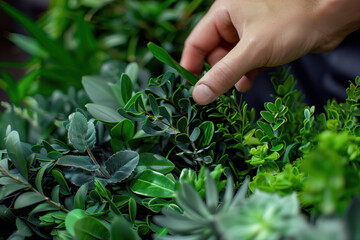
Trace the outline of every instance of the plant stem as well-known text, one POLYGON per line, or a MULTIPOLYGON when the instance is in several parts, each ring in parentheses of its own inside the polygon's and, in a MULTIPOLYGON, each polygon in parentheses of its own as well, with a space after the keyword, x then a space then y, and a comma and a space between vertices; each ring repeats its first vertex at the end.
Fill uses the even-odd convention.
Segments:
POLYGON ((29 189, 34 192, 40 195, 44 200, 57 207, 61 210, 67 213, 69 212, 69 211, 59 204, 51 200, 43 194, 38 191, 31 186, 30 184, 25 182, 18 178, 14 177, 8 172, 4 169, 5 168, 0 167, 0 171, 6 176, 24 185, 29 189))
POLYGON ((100 165, 101 164, 98 164, 97 160, 96 160, 88 146, 86 144, 86 150, 91 159, 95 165, 99 165, 100 166, 98 170, 99 170, 102 175, 106 178, 108 179, 111 177, 106 173, 104 172, 100 165))

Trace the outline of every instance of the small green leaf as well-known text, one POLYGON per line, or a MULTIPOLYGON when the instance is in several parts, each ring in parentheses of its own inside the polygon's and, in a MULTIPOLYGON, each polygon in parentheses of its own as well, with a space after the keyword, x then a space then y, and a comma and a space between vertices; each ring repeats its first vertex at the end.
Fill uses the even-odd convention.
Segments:
POLYGON ((136 170, 139 174, 147 169, 151 169, 160 173, 165 174, 169 173, 173 170, 175 166, 172 162, 160 155, 151 153, 141 153, 140 155, 139 162, 136 168, 136 170))
POLYGON ((44 201, 44 199, 39 193, 33 192, 26 192, 22 194, 16 199, 14 206, 15 209, 23 208, 40 202, 44 201))
POLYGON ((112 90, 105 78, 104 78, 97 76, 84 76, 82 80, 82 83, 87 94, 92 101, 94 103, 109 107, 109 108, 116 109, 120 106, 117 100, 113 94, 112 90))
POLYGON ((82 185, 78 190, 75 195, 74 200, 74 204, 75 208, 79 209, 86 210, 86 198, 88 191, 88 183, 82 185))
POLYGON ((258 121, 257 123, 260 128, 264 131, 267 136, 271 139, 275 137, 273 133, 273 131, 270 125, 261 121, 258 121))
POLYGON ((189 137, 192 142, 195 142, 198 138, 200 134, 201 131, 200 130, 198 127, 195 127, 193 130, 193 131, 190 136, 191 137, 189 137))
POLYGON ((278 110, 280 110, 282 105, 282 102, 280 98, 277 98, 275 102, 275 105, 278 110))
POLYGON ((196 146, 200 149, 207 146, 211 143, 214 133, 214 126, 213 122, 210 121, 206 121, 202 123, 197 127, 200 129, 200 135, 197 140, 198 144, 198 146, 196 146))
POLYGON ((261 111, 260 114, 264 119, 265 120, 270 123, 274 123, 275 121, 275 119, 271 113, 267 111, 261 111))
POLYGON ((89 103, 85 105, 88 111, 94 118, 104 122, 113 123, 115 122, 116 123, 121 121, 125 118, 122 116, 115 110, 113 108, 98 104, 93 103, 89 103))
POLYGON ((75 224, 78 220, 87 216, 86 212, 84 210, 78 209, 74 209, 66 215, 65 222, 66 230, 73 236, 75 236, 75 224))
POLYGON ((26 179, 28 178, 28 164, 25 158, 24 159, 23 151, 20 140, 18 132, 14 131, 11 131, 7 136, 5 141, 5 145, 7 150, 7 153, 10 159, 15 166, 16 168, 22 176, 26 179))
POLYGON ((284 119, 277 119, 274 126, 273 127, 274 132, 276 130, 287 121, 284 119))
POLYGON ((159 115, 159 107, 154 96, 151 94, 149 94, 148 97, 151 109, 154 115, 154 116, 158 117, 159 115))
POLYGON ((120 80, 121 91, 121 95, 122 99, 125 104, 131 99, 133 91, 133 85, 131 80, 127 74, 122 74, 120 80))
POLYGON ((0 200, 9 195, 16 192, 17 191, 22 189, 26 189, 27 187, 25 185, 17 183, 9 183, 11 184, 4 185, 0 187, 0 200))
POLYGON ((70 193, 70 190, 68 185, 62 173, 59 169, 53 169, 52 172, 52 174, 54 178, 59 184, 63 190, 67 193, 70 193))
POLYGON ((179 120, 178 120, 176 125, 178 130, 183 133, 185 133, 188 125, 188 118, 187 120, 186 116, 181 117, 179 120))
POLYGON ((131 140, 134 135, 135 130, 135 126, 134 122, 128 119, 124 119, 116 125, 111 129, 111 136, 118 139, 118 140, 126 142, 127 141, 131 140))
POLYGON ((264 104, 266 109, 271 112, 273 113, 277 113, 277 109, 275 105, 276 104, 274 104, 270 102, 267 102, 264 104))
POLYGON ((65 156, 64 156, 57 161, 57 165, 65 166, 69 167, 73 167, 78 168, 89 171, 95 171, 100 168, 100 166, 94 164, 89 156, 68 155, 67 155, 65 156))
POLYGON ((305 119, 309 120, 310 119, 310 115, 311 115, 309 110, 307 109, 305 109, 304 112, 305 119))
POLYGON ((198 78, 184 68, 169 55, 166 50, 151 42, 147 44, 149 49, 155 57, 156 58, 160 61, 168 65, 173 68, 182 76, 193 85, 195 85, 198 80, 198 78))
POLYGON ((139 155, 136 151, 124 150, 126 151, 122 151, 118 152, 110 157, 105 163, 106 169, 109 173, 110 175, 110 179, 105 179, 109 183, 115 183, 120 182, 125 179, 129 177, 130 175, 135 169, 139 161, 139 155))
POLYGON ((84 115, 78 112, 76 112, 73 116, 72 121, 71 119, 68 132, 68 136, 69 140, 74 147, 75 148, 80 152, 84 152, 87 148, 91 149, 95 144, 96 140, 96 136, 95 127, 93 123, 87 121, 84 115))
POLYGON ((279 151, 285 146, 283 144, 279 144, 275 146, 270 149, 272 151, 279 151))
POLYGON ((36 186, 38 191, 43 194, 42 183, 43 180, 43 176, 46 170, 51 164, 52 163, 49 163, 41 167, 36 176, 35 183, 36 186))
POLYGON ((157 197, 170 198, 175 196, 175 183, 173 182, 164 175, 162 174, 148 169, 143 172, 139 178, 132 182, 131 189, 134 193, 150 197, 157 197))
POLYGON ((136 202, 134 198, 130 198, 129 201, 129 217, 131 222, 134 223, 135 223, 136 214, 137 210, 137 207, 136 202))

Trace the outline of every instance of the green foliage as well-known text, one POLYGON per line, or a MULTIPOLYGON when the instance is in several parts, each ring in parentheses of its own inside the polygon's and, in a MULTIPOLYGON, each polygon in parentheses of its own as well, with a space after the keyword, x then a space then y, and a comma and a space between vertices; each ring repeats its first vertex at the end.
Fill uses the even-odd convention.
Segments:
POLYGON ((192 85, 186 84, 183 78, 195 85, 197 78, 183 69, 166 51, 177 54, 186 34, 180 30, 196 22, 196 8, 209 6, 207 1, 91 1, 67 1, 53 0, 47 13, 35 24, 0 0, 0 6, 27 28, 31 36, 11 35, 11 40, 34 56, 25 66, 33 69, 18 83, 6 72, 1 72, 0 87, 7 89, 13 104, 3 103, 6 109, 1 118, 0 150, 0 222, 4 224, 6 231, 0 233, 0 238, 19 239, 151 239, 268 239, 357 239, 359 212, 359 162, 360 158, 358 108, 360 77, 356 78, 346 91, 348 95, 346 102, 329 101, 324 113, 318 114, 313 107, 306 106, 289 69, 282 67, 270 74, 275 93, 259 112, 261 117, 255 121, 255 109, 249 109, 245 100, 234 91, 226 93, 207 106, 199 106, 192 99, 192 85), (153 61, 145 44, 162 39, 163 48, 152 43, 148 45, 154 56, 173 68, 178 73, 168 71, 162 74, 160 63, 153 61), (44 84, 45 80, 64 90, 70 84, 82 82, 83 89, 70 87, 65 94, 44 84), (137 62, 126 64, 118 59, 137 62), (47 89, 45 96, 36 93, 44 93, 39 89, 47 89))

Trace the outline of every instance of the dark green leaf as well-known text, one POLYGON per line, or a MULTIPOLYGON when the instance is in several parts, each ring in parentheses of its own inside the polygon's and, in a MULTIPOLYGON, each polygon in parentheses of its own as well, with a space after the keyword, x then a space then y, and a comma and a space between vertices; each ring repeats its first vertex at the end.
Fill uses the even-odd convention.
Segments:
POLYGON ((28 188, 25 185, 17 183, 9 183, 11 184, 4 185, 0 187, 0 200, 9 195, 18 191, 19 190, 28 188))
POLYGON ((78 190, 75 195, 74 200, 74 207, 78 209, 86 210, 86 199, 88 191, 88 185, 87 183, 83 185, 78 189, 78 190))
POLYGON ((52 174, 54 178, 59 184, 63 190, 67 193, 71 192, 70 191, 69 187, 61 171, 57 169, 53 169, 52 172, 52 174))
POLYGON ((188 125, 188 119, 184 116, 180 118, 177 122, 177 128, 180 132, 185 133, 188 125))
POLYGON ((120 182, 125 179, 129 177, 136 167, 139 161, 139 154, 134 151, 126 150, 124 151, 118 152, 112 156, 106 161, 105 165, 107 170, 111 176, 110 179, 105 180, 110 183, 115 183, 120 182))
POLYGON ((14 208, 17 209, 26 207, 40 202, 44 201, 44 199, 39 193, 33 192, 26 192, 22 194, 16 199, 16 200, 14 204, 14 208))
POLYGON ((86 156, 70 155, 66 155, 59 159, 57 162, 58 165, 70 167, 74 167, 89 171, 96 171, 100 166, 94 164, 90 157, 86 156))
POLYGON ((141 153, 140 156, 139 162, 136 168, 136 171, 140 173, 146 170, 147 169, 151 169, 155 171, 159 172, 163 174, 167 174, 173 170, 175 166, 172 162, 160 155, 151 153, 141 153))
POLYGON ((131 222, 134 223, 135 223, 136 214, 137 210, 137 207, 136 202, 134 198, 130 198, 129 201, 129 217, 131 222))
POLYGON ((133 91, 133 85, 131 80, 127 74, 122 74, 121 77, 120 81, 121 91, 121 95, 122 99, 125 104, 131 99, 133 91))
POLYGON ((36 176, 35 183, 36 186, 39 192, 43 194, 43 190, 42 186, 43 176, 46 170, 51 164, 52 163, 49 163, 41 167, 36 176))
POLYGON ((127 141, 131 140, 134 135, 135 129, 135 125, 132 121, 128 119, 124 119, 111 129, 111 133, 112 137, 117 138, 118 140, 126 142, 127 141))
POLYGON ((148 98, 152 112, 153 112, 154 116, 158 117, 159 115, 159 107, 154 96, 151 93, 150 95, 149 93, 148 98))
POLYGON ((111 229, 111 240, 139 240, 140 238, 132 228, 128 222, 122 218, 118 217, 112 222, 111 229))
POLYGON ((188 81, 193 85, 195 85, 198 80, 198 78, 184 68, 169 55, 166 50, 162 48, 151 42, 147 44, 149 49, 156 58, 160 61, 168 65, 173 68, 188 81))
POLYGON ((262 130, 264 131, 267 136, 271 139, 275 137, 273 133, 273 131, 269 124, 265 123, 261 121, 258 121, 257 123, 262 130))

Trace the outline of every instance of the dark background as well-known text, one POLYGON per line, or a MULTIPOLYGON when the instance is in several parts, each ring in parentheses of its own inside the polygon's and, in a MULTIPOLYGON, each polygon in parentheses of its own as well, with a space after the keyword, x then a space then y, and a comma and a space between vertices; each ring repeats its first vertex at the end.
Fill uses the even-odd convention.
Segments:
MULTIPOLYGON (((25 61, 30 57, 25 52, 19 49, 13 44, 8 40, 8 33, 16 33, 27 34, 25 30, 0 9, 0 61, 25 61)), ((47 7, 48 3, 48 0, 8 0, 4 1, 15 7, 26 15, 30 18, 36 20, 47 7)), ((24 69, 0 69, 8 71, 15 79, 21 78, 24 74, 24 69)), ((8 99, 6 92, 0 88, 0 102, 8 99)))

